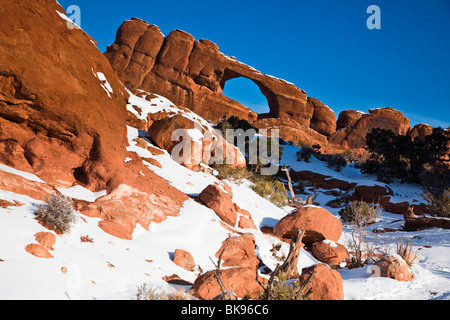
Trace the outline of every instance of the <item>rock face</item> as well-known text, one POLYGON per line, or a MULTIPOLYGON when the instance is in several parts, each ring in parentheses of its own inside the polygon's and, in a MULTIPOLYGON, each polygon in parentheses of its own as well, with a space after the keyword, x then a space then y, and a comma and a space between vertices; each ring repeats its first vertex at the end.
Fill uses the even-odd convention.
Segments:
POLYGON ((408 133, 409 136, 413 139, 417 137, 420 141, 423 141, 425 137, 426 136, 432 134, 433 130, 433 127, 429 125, 425 124, 419 124, 411 128, 411 129, 408 133))
POLYGON ((107 60, 97 48, 94 41, 82 30, 67 21, 62 7, 54 0, 33 1, 29 0, 20 1, 4 0, 0 9, 0 29, 3 35, 0 40, 0 162, 17 169, 35 174, 48 184, 28 180, 24 185, 20 177, 1 172, 0 188, 28 195, 40 200, 58 187, 68 187, 77 184, 94 191, 106 190, 108 195, 87 206, 89 213, 102 218, 101 227, 115 235, 129 239, 137 222, 148 228, 148 223, 162 220, 168 215, 176 215, 182 204, 188 197, 171 186, 163 179, 144 166, 137 155, 127 151, 127 102, 130 96, 107 60), (140 161, 124 163, 125 157, 140 161), (159 206, 148 206, 152 198, 159 206))
MULTIPOLYGON (((379 128, 393 131, 394 133, 403 135, 407 134, 410 128, 409 121, 402 113, 392 108, 383 108, 381 109, 376 109, 370 110, 368 114, 363 114, 353 125, 342 128, 330 136, 329 141, 334 144, 340 145, 343 149, 350 149, 363 148, 366 144, 366 135, 371 132, 373 128, 379 128)), ((352 121, 346 121, 342 120, 343 123, 351 123, 352 121)))
POLYGON ((175 104, 188 108, 206 119, 216 122, 223 116, 236 116, 252 123, 259 118, 291 119, 301 125, 312 128, 325 135, 333 133, 337 127, 334 112, 316 99, 308 98, 305 92, 288 82, 266 75, 244 64, 221 53, 218 46, 210 41, 204 39, 197 41, 189 34, 177 29, 164 38, 158 27, 137 19, 124 22, 117 32, 115 43, 108 47, 105 55, 125 85, 132 91, 141 89, 170 98, 175 104), (248 78, 258 85, 262 93, 267 99, 270 110, 269 114, 259 115, 234 100, 225 97, 222 93, 227 81, 239 77, 248 78))
POLYGON ((281 219, 275 226, 274 231, 275 235, 282 238, 291 238, 297 235, 297 229, 304 230, 305 232, 302 242, 311 246, 312 243, 322 241, 326 239, 336 242, 339 240, 342 234, 342 224, 339 219, 335 217, 327 210, 323 208, 314 206, 304 206, 281 219))
POLYGON ((337 122, 337 130, 338 130, 351 126, 352 126, 366 113, 360 112, 362 111, 350 110, 345 110, 340 113, 337 122))

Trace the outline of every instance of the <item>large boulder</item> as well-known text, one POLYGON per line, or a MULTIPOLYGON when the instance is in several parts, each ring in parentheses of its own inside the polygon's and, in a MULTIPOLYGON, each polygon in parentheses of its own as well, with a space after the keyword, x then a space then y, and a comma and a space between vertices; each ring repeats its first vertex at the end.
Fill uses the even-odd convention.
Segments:
MULTIPOLYGON (((258 299, 258 296, 262 293, 263 289, 256 280, 256 273, 254 269, 238 267, 233 267, 221 270, 222 274, 221 279, 226 291, 234 292, 239 298, 243 298, 248 295, 252 299, 258 299)), ((204 300, 211 300, 221 293, 221 290, 215 275, 215 271, 208 271, 196 279, 192 287, 192 291, 197 298, 204 300)))
POLYGON ((330 241, 315 242, 312 246, 312 253, 316 259, 324 263, 332 265, 337 265, 345 261, 349 258, 349 253, 347 249, 344 245, 330 241))
POLYGON ((238 148, 228 142, 217 132, 212 129, 206 122, 202 123, 193 119, 188 114, 182 113, 163 117, 152 123, 148 130, 149 135, 153 142, 159 147, 168 151, 172 156, 172 158, 188 168, 193 169, 197 168, 201 163, 208 164, 218 161, 229 164, 233 166, 246 166, 246 160, 238 148), (191 154, 183 154, 188 151, 191 154))
POLYGON ((353 126, 365 113, 361 111, 353 110, 345 110, 340 113, 337 122, 337 130, 338 130, 351 126, 353 126))
POLYGON ((395 280, 402 281, 410 281, 415 277, 413 272, 411 268, 403 259, 398 256, 387 256, 382 258, 375 263, 373 269, 374 273, 375 271, 374 276, 386 277, 391 278, 395 280))
POLYGON ((216 184, 211 184, 202 191, 199 196, 199 200, 206 206, 214 211, 220 219, 229 225, 233 227, 235 226, 237 222, 238 216, 235 204, 233 203, 231 195, 219 186, 216 184))
POLYGON ((295 237, 297 234, 297 229, 305 231, 302 242, 310 246, 312 243, 322 241, 326 239, 337 242, 340 238, 342 234, 342 222, 327 210, 323 208, 314 206, 304 206, 281 219, 275 226, 274 230, 274 234, 279 237, 289 239, 295 237))
POLYGON ((225 267, 235 267, 235 266, 253 269, 256 270, 259 263, 259 260, 255 252, 256 248, 255 243, 255 237, 251 234, 245 234, 237 236, 231 236, 224 241, 221 248, 217 252, 215 256, 219 258, 222 253, 222 266, 225 267))
POLYGON ((311 281, 305 288, 305 292, 312 288, 312 292, 309 297, 313 300, 344 300, 343 280, 339 272, 331 268, 325 264, 316 264, 316 265, 303 269, 300 278, 300 283, 304 284, 308 278, 312 273, 311 281))

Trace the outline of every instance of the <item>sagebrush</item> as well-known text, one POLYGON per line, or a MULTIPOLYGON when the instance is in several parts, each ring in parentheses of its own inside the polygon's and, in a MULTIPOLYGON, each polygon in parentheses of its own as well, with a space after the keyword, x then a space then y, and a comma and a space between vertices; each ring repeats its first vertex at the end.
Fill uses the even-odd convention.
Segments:
POLYGON ((76 219, 75 211, 72 206, 72 202, 70 198, 55 193, 51 195, 46 197, 44 204, 39 207, 36 213, 36 218, 40 221, 47 227, 61 233, 65 233, 69 232, 72 226, 76 219))

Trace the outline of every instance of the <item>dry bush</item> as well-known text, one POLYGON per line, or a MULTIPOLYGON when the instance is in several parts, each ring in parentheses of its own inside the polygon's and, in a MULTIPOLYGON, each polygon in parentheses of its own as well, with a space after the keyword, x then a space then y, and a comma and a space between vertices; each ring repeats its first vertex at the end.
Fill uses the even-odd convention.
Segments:
POLYGON ((215 164, 211 165, 211 167, 218 172, 218 178, 222 180, 226 179, 234 182, 239 184, 243 182, 243 180, 248 180, 252 177, 252 173, 248 171, 246 167, 233 166, 226 164, 215 164))
POLYGON ((70 198, 55 193, 50 196, 46 197, 45 204, 40 206, 35 214, 37 219, 43 223, 47 227, 60 233, 64 233, 69 232, 72 226, 76 219, 75 211, 72 206, 72 202, 70 198))
POLYGON ((186 293, 181 291, 177 291, 173 293, 169 293, 162 291, 161 293, 161 287, 155 287, 151 285, 145 283, 142 285, 137 287, 137 293, 133 296, 132 300, 187 300, 191 300, 193 297, 186 293))
MULTIPOLYGON (((272 284, 271 291, 270 300, 308 300, 309 292, 305 293, 304 290, 304 286, 300 285, 299 279, 294 280, 290 284, 286 273, 281 272, 275 277, 272 284)), ((267 300, 266 294, 265 290, 259 297, 260 300, 267 300)))
POLYGON ((399 240, 397 240, 396 249, 396 253, 403 258, 404 261, 410 266, 417 260, 418 256, 418 252, 413 250, 412 246, 413 246, 412 240, 408 240, 406 243, 403 237, 399 240))
POLYGON ((257 194, 266 199, 270 201, 277 206, 282 207, 288 204, 288 198, 284 184, 281 181, 272 179, 261 179, 257 181, 254 180, 254 184, 252 188, 257 194))
POLYGON ((338 212, 343 221, 351 222, 353 224, 358 224, 367 225, 375 222, 379 215, 381 211, 379 206, 374 206, 367 203, 363 201, 354 201, 338 212))
POLYGON ((450 188, 445 189, 440 195, 436 195, 431 192, 427 191, 423 194, 424 198, 428 203, 427 210, 430 215, 441 217, 450 217, 450 188))

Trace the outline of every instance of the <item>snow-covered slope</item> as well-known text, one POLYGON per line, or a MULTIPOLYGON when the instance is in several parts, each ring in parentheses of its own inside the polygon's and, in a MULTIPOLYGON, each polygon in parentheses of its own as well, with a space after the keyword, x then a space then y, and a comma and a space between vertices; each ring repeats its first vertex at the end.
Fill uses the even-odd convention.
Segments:
MULTIPOLYGON (((0 190, 0 200, 22 202, 22 206, 0 208, 0 299, 131 299, 137 293, 137 286, 147 283, 164 291, 188 290, 189 286, 178 286, 166 283, 162 278, 175 274, 187 281, 193 282, 200 270, 190 272, 176 265, 171 259, 176 248, 189 251, 203 271, 214 269, 211 259, 231 232, 222 227, 214 211, 192 200, 186 200, 178 217, 171 217, 158 224, 151 224, 148 232, 138 225, 134 231, 133 240, 122 240, 106 233, 98 227, 99 219, 87 217, 77 213, 77 221, 69 234, 58 235, 52 251, 52 259, 37 258, 24 250, 27 245, 36 242, 34 235, 40 231, 49 231, 34 219, 34 211, 42 202, 24 195, 0 190)), ((384 240, 388 235, 392 244, 399 238, 412 239, 420 255, 413 268, 416 278, 406 283, 386 278, 372 277, 368 267, 350 270, 344 267, 338 270, 344 281, 345 299, 450 299, 450 230, 433 229, 416 232, 400 232, 385 234, 370 234, 370 240, 380 242, 380 253, 384 250, 384 240)), ((250 229, 238 230, 255 235, 258 257, 271 269, 278 263, 270 251, 274 244, 282 244, 281 251, 287 253, 288 245, 273 237, 262 233, 259 228, 263 226, 273 227, 283 217, 291 211, 290 207, 279 208, 255 193, 249 181, 239 184, 228 181, 233 191, 233 201, 240 207, 250 212, 258 230, 250 229)), ((144 162, 148 167, 176 188, 189 195, 196 196, 207 186, 218 180, 214 175, 202 172, 193 172, 173 161, 168 153, 153 155, 143 148, 136 145, 135 138, 144 138, 147 144, 152 145, 145 133, 133 127, 128 127, 129 150, 137 153, 146 158, 155 158, 163 168, 144 162)), ((297 170, 309 170, 360 184, 378 184, 373 176, 361 175, 358 169, 347 167, 338 173, 326 167, 324 163, 313 158, 310 163, 296 162, 297 147, 286 145, 281 163, 297 170)), ((396 192, 393 202, 408 199, 421 199, 420 186, 390 185, 396 192)), ((87 201, 94 201, 105 193, 94 193, 79 186, 58 190, 66 196, 87 201)), ((400 228, 403 220, 400 216, 383 211, 378 222, 372 228, 400 228)), ((318 263, 311 253, 301 249, 299 265, 299 270, 318 263)), ((324 205, 335 197, 320 193, 316 201, 337 217, 339 209, 329 208, 324 205)), ((1 165, 0 170, 19 175, 27 179, 43 182, 37 177, 1 165)), ((351 226, 344 224, 344 232, 339 242, 346 245, 351 226)), ((133 96, 129 99, 134 103, 147 103, 137 97, 133 96)), ((155 106, 160 109, 167 107, 164 99, 164 105, 155 106)))

